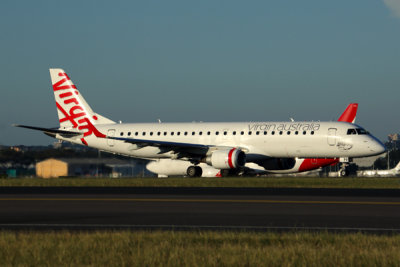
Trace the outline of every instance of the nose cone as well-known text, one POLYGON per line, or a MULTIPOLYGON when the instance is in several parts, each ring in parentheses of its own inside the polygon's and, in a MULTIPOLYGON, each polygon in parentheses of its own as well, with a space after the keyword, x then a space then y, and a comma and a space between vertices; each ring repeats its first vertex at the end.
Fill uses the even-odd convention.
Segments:
POLYGON ((369 145, 369 148, 374 155, 378 155, 383 153, 386 152, 386 148, 384 144, 374 137, 373 137, 369 145))

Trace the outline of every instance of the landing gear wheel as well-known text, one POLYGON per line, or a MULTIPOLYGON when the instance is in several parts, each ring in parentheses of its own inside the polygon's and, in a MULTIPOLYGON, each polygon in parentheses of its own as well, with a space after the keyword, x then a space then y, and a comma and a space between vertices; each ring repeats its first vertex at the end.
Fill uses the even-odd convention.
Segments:
POLYGON ((345 177, 348 176, 348 171, 344 169, 342 170, 340 170, 340 175, 341 177, 345 177))
POLYGON ((191 166, 187 168, 187 175, 190 177, 201 177, 202 173, 202 171, 201 167, 197 166, 191 166))
POLYGON ((195 166, 191 166, 187 168, 187 175, 190 177, 195 177, 196 173, 196 169, 195 166))

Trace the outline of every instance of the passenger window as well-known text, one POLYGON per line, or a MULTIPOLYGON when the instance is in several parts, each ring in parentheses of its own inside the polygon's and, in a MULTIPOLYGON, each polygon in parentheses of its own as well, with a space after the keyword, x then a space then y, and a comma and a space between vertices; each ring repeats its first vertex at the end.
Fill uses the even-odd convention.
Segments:
POLYGON ((260 132, 258 131, 257 130, 256 135, 259 135, 260 132))
POLYGON ((216 135, 219 135, 219 133, 220 132, 216 131, 216 135))
POLYGON ((185 137, 188 133, 189 132, 184 132, 185 137))
POLYGON ((208 130, 207 135, 210 135, 212 133, 209 131, 208 130))
POLYGON ((192 133, 193 137, 195 134, 194 130, 192 133))
POLYGON ((236 131, 233 131, 232 134, 235 135, 236 135, 236 131))
POLYGON ((306 135, 306 131, 303 131, 303 135, 306 135))
POLYGON ((128 132, 128 136, 131 136, 131 132, 128 132))
POLYGON ((174 132, 171 132, 171 136, 175 135, 174 134, 174 132))
POLYGON ((288 130, 287 135, 290 135, 292 133, 289 131, 288 130))
POLYGON ((123 132, 122 133, 121 131, 120 136, 123 136, 123 132))
POLYGON ((251 135, 253 133, 250 131, 249 130, 248 135, 251 135))
POLYGON ((150 132, 150 136, 154 135, 153 134, 153 132, 150 132))
POLYGON ((200 130, 199 135, 202 135, 202 131, 201 132, 200 130))
POLYGON ((146 132, 143 132, 142 135, 145 136, 146 134, 146 132))
POLYGON ((161 134, 161 132, 157 132, 157 135, 160 136, 161 134))
POLYGON ((164 132, 164 136, 168 135, 167 134, 167 132, 164 132))
POLYGON ((273 131, 272 130, 271 135, 274 135, 275 133, 275 131, 273 131))
POLYGON ((297 131, 295 131, 295 135, 298 135, 299 132, 297 131))
POLYGON ((264 135, 267 135, 267 131, 264 131, 264 135))
POLYGON ((227 135, 227 133, 228 132, 224 131, 224 135, 227 135))
POLYGON ((135 132, 135 136, 138 136, 138 132, 135 132))
POLYGON ((178 137, 180 134, 180 132, 177 132, 178 137))
POLYGON ((314 135, 314 131, 311 131, 311 135, 314 135))
POLYGON ((280 131, 279 134, 282 135, 283 133, 283 131, 280 131))
POLYGON ((244 135, 244 131, 241 131, 241 135, 244 135))

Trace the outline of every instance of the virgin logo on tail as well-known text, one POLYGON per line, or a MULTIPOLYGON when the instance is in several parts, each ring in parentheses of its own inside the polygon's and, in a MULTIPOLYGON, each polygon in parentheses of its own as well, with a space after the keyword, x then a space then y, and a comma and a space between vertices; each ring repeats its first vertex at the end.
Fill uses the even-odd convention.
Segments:
MULTIPOLYGON (((71 84, 69 76, 65 73, 60 72, 57 76, 65 77, 53 84, 53 89, 55 93, 59 93, 58 96, 62 103, 59 103, 56 99, 56 104, 58 109, 64 116, 62 119, 60 116, 59 120, 60 124, 69 121, 72 125, 72 127, 84 132, 84 136, 81 140, 83 144, 88 145, 84 138, 89 136, 93 134, 97 137, 105 138, 106 136, 97 130, 96 128, 90 120, 90 115, 82 102, 79 97, 79 93, 75 85, 71 84)), ((94 120, 98 120, 97 116, 93 115, 92 118, 94 120)))

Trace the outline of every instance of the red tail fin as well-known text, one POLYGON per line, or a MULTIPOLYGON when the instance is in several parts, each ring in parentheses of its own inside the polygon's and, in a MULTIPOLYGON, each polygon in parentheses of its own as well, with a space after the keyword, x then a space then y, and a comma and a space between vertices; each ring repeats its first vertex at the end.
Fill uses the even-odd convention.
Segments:
POLYGON ((350 104, 349 104, 345 111, 342 114, 339 118, 338 121, 354 123, 356 119, 356 116, 358 107, 358 103, 352 103, 350 104))

